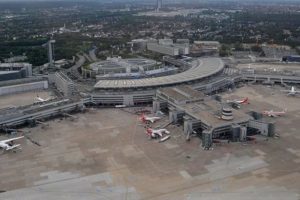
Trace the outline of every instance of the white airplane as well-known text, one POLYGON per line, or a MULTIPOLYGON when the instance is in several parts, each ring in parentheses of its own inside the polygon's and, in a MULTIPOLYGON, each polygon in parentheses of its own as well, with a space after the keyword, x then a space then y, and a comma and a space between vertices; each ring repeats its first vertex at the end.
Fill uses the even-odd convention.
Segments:
POLYGON ((156 138, 157 136, 161 138, 162 138, 164 134, 168 135, 171 133, 166 129, 155 129, 147 128, 147 135, 151 137, 152 138, 156 138))
POLYGON ((20 144, 13 144, 14 141, 25 137, 23 136, 19 137, 18 137, 5 140, 0 141, 0 148, 1 148, 6 151, 16 149, 14 148, 20 147, 20 144))
POLYGON ((286 114, 286 110, 282 111, 275 111, 272 110, 268 111, 263 111, 262 114, 270 117, 275 117, 282 116, 286 114))
POLYGON ((300 93, 300 91, 297 91, 293 85, 291 88, 291 90, 282 90, 280 91, 287 92, 288 92, 288 95, 290 95, 294 96, 299 93, 300 93))
POLYGON ((115 108, 125 108, 127 106, 125 105, 115 105, 115 108))
POLYGON ((37 95, 34 99, 34 103, 43 103, 48 101, 52 99, 50 98, 44 99, 40 97, 37 95))
POLYGON ((244 98, 240 100, 234 99, 236 100, 231 101, 231 100, 226 101, 229 103, 231 102, 239 104, 249 104, 249 98, 247 97, 245 98, 244 98))
POLYGON ((143 114, 142 115, 140 118, 140 120, 144 123, 149 122, 153 123, 162 118, 160 117, 149 117, 143 114))

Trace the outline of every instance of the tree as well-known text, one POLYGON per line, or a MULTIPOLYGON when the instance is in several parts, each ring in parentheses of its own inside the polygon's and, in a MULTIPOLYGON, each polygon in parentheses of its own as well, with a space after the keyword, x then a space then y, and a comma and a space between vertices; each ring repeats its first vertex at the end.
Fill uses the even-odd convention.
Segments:
POLYGON ((241 43, 240 42, 236 42, 234 45, 235 50, 238 51, 243 51, 244 49, 241 43))
POLYGON ((221 57, 227 56, 230 55, 230 47, 223 44, 221 47, 219 54, 221 57))

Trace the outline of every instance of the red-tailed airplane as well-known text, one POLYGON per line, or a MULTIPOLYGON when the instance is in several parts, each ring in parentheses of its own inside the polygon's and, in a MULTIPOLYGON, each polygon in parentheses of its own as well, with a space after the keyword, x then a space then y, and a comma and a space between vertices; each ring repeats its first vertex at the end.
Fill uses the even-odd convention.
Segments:
POLYGON ((240 100, 237 99, 233 100, 229 100, 226 102, 230 103, 243 104, 249 104, 249 98, 247 97, 245 98, 244 98, 240 100))
POLYGON ((140 120, 144 123, 149 122, 153 123, 162 118, 158 117, 149 117, 143 114, 142 115, 140 118, 140 120))
POLYGON ((269 111, 263 111, 262 114, 270 117, 275 117, 282 116, 286 114, 286 110, 282 111, 276 111, 278 112, 271 110, 269 111))
POLYGON ((170 138, 170 134, 169 136, 170 132, 166 129, 155 129, 147 128, 147 130, 146 131, 148 136, 152 139, 160 138, 159 142, 163 142, 169 139, 170 138))
POLYGON ((23 136, 19 137, 18 137, 5 140, 0 141, 0 148, 1 148, 6 151, 15 149, 16 148, 20 147, 20 144, 15 144, 13 143, 14 141, 25 137, 23 136))
POLYGON ((249 104, 249 100, 247 96, 246 98, 239 100, 234 100, 235 103, 240 104, 249 104))
POLYGON ((230 143, 230 140, 222 139, 213 139, 213 143, 219 144, 223 144, 230 143))
POLYGON ((163 137, 164 133, 165 134, 169 135, 171 133, 166 129, 155 129, 147 128, 147 135, 150 136, 152 137, 150 138, 156 138, 156 136, 161 137, 163 137))

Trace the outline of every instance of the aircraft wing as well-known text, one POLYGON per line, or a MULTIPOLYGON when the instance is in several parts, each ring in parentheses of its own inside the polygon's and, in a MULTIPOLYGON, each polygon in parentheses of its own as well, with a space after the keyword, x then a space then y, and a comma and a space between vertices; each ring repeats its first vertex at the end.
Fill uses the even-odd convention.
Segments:
POLYGON ((14 145, 7 148, 6 150, 10 150, 14 149, 21 146, 19 145, 21 144, 16 144, 18 145, 14 145))
POLYGON ((20 139, 25 137, 23 136, 19 137, 18 137, 5 140, 0 141, 2 143, 6 143, 20 139))
POLYGON ((281 115, 277 113, 276 113, 270 113, 269 116, 272 117, 277 117, 281 115))
POLYGON ((163 134, 160 132, 154 132, 154 134, 159 135, 157 136, 162 137, 163 134))

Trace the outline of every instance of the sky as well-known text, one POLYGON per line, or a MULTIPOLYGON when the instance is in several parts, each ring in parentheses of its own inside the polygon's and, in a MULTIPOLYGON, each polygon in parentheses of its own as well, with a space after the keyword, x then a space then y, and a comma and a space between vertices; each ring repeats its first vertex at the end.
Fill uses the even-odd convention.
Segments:
MULTIPOLYGON (((0 0, 0 2, 16 2, 20 1, 25 2, 34 2, 53 1, 57 1, 82 2, 86 1, 111 2, 153 2, 151 1, 155 2, 157 0, 0 0)), ((237 1, 244 2, 252 2, 250 1, 257 2, 278 2, 282 3, 289 2, 300 2, 300 0, 164 0, 162 1, 169 2, 182 2, 187 3, 188 1, 195 2, 203 2, 216 1, 221 2, 219 1, 228 2, 239 2, 237 1)))
MULTIPOLYGON (((191 1, 193 2, 197 1, 201 2, 214 1, 242 1, 240 2, 249 1, 257 1, 274 2, 281 2, 300 1, 300 0, 164 0, 167 2, 173 2, 171 1, 178 2, 178 1, 185 2, 191 1)), ((104 2, 121 1, 127 2, 130 1, 149 1, 156 1, 154 0, 13 0, 15 1, 29 1, 27 2, 34 1, 78 1, 95 1, 104 2)), ((0 0, 0 1, 11 2, 12 0, 0 0)))

